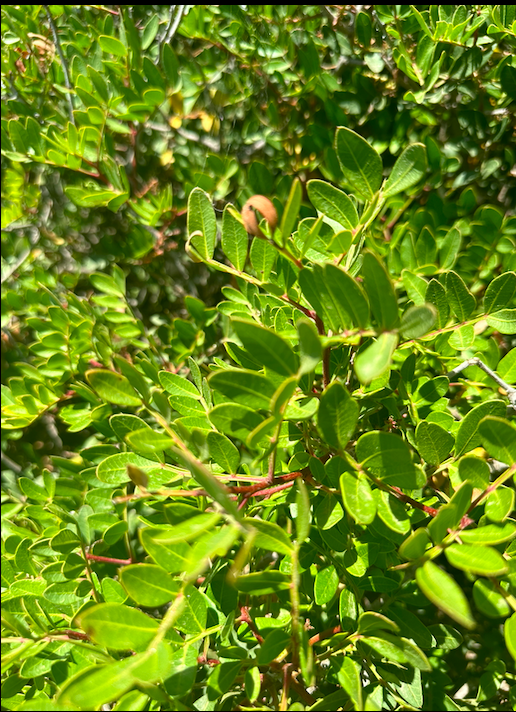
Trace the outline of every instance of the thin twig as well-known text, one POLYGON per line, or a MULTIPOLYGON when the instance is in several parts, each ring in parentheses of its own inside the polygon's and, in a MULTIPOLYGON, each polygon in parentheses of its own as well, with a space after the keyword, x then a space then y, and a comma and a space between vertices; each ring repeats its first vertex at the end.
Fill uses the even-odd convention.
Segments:
POLYGON ((69 109, 70 122, 75 125, 75 121, 73 113, 74 110, 71 95, 72 88, 69 77, 68 69, 58 36, 56 27, 49 9, 49 5, 44 5, 49 24, 53 35, 54 42, 62 64, 63 73, 64 75, 65 85, 68 91, 67 98, 69 109))
POLYGON ((446 374, 446 377, 451 380, 468 367, 473 365, 477 366, 487 374, 501 387, 506 391, 508 400, 513 408, 516 407, 516 388, 514 388, 503 380, 500 376, 481 361, 478 357, 474 357, 465 361, 446 374))

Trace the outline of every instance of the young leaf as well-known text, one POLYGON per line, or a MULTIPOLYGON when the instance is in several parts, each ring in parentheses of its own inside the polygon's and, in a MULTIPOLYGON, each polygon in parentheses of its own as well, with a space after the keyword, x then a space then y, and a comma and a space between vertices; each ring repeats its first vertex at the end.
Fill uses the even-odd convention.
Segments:
POLYGON ((342 171, 353 192, 360 196, 364 200, 370 201, 381 186, 383 166, 381 158, 377 151, 363 138, 358 134, 350 129, 343 127, 338 127, 336 135, 335 147, 342 171))
POLYGON ((427 170, 426 150, 424 145, 419 143, 408 146, 397 159, 389 177, 386 182, 383 191, 384 195, 391 196, 403 191, 419 182, 425 174, 427 170))
POLYGON ((296 502, 297 506, 296 523, 297 542, 298 546, 307 538, 310 531, 311 521, 311 511, 310 500, 306 486, 302 480, 303 479, 297 479, 297 489, 296 502))

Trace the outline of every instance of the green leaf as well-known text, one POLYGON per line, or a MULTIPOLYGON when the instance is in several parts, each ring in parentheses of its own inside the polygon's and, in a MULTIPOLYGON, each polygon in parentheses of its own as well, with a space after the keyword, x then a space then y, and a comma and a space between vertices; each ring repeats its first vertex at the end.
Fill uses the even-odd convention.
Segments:
POLYGON ((343 500, 346 509, 349 514, 358 524, 365 525, 371 524, 376 515, 377 507, 376 499, 373 494, 367 477, 362 472, 356 476, 348 472, 342 472, 339 482, 343 500))
POLYGON ((149 479, 148 485, 151 489, 162 484, 169 483, 180 478, 184 472, 173 466, 150 460, 130 452, 125 452, 109 456, 98 465, 96 474, 100 481, 113 485, 120 485, 130 481, 127 469, 128 465, 138 468, 144 472, 149 479))
POLYGON ((507 521, 502 524, 486 524, 473 529, 468 529, 462 530, 460 535, 461 541, 465 543, 485 545, 495 545, 516 538, 516 523, 507 521))
POLYGON ((237 438, 241 440, 246 440, 250 432, 262 424, 264 420, 262 416, 252 409, 242 405, 228 403, 216 406, 208 414, 209 419, 216 429, 223 433, 237 438))
POLYGON ((188 201, 187 216, 187 230, 189 242, 203 259, 208 260, 212 259, 215 247, 217 229, 216 224, 215 213, 209 196, 201 189, 197 187, 191 191, 188 201))
POLYGON ((354 366, 356 374, 360 382, 367 385, 383 374, 390 368, 392 356, 398 344, 398 333, 384 332, 364 350, 359 352, 355 359, 354 366))
POLYGON ((144 650, 154 638, 158 629, 158 622, 137 609, 125 605, 114 603, 101 603, 88 608, 78 616, 77 621, 84 632, 100 646, 118 650, 144 650))
MULTIPOLYGON (((177 524, 167 529, 167 534, 163 533, 160 539, 162 542, 171 545, 185 541, 189 541, 196 538, 200 535, 207 531, 212 530, 221 518, 220 514, 214 512, 210 513, 205 512, 194 515, 177 524)), ((167 507, 165 507, 165 516, 167 516, 167 507)))
POLYGON ((253 322, 233 319, 231 323, 245 349, 259 362, 276 373, 286 376, 294 375, 299 367, 298 359, 289 344, 273 331, 253 322))
POLYGON ((308 373, 314 370, 319 363, 322 357, 322 348, 317 329, 311 319, 300 319, 296 322, 296 326, 299 338, 299 347, 300 367, 299 371, 301 375, 308 373))
POLYGON ((433 305, 429 304, 423 304, 421 305, 415 305, 411 307, 403 314, 401 322, 400 331, 404 338, 409 339, 417 339, 429 332, 433 327, 437 318, 437 311, 433 305))
POLYGON ((296 526, 297 542, 299 546, 309 535, 311 524, 311 512, 310 501, 308 491, 302 479, 297 479, 297 488, 296 503, 297 507, 296 518, 296 526))
POLYGON ((491 618, 507 617, 511 610, 507 602, 501 593, 497 589, 493 581, 481 579, 477 579, 473 585, 473 598, 476 608, 483 614, 491 618))
POLYGON ((273 522, 262 520, 255 518, 243 518, 242 523, 248 527, 252 527, 252 531, 256 532, 253 542, 255 546, 268 550, 288 555, 292 554, 293 545, 286 532, 273 522))
POLYGON ((425 421, 421 421, 416 428, 416 441, 417 447, 421 455, 426 462, 431 465, 438 465, 449 455, 454 445, 454 438, 443 428, 436 423, 425 421))
POLYGON ((230 498, 229 491, 225 485, 219 480, 199 461, 187 450, 175 451, 185 463, 196 481, 219 506, 227 513, 231 515, 238 520, 242 517, 237 508, 235 502, 230 498))
POLYGON ((496 490, 492 491, 489 495, 486 502, 485 513, 488 519, 495 522, 502 522, 507 518, 514 508, 515 493, 514 489, 503 486, 499 486, 496 490))
POLYGON ((427 169, 426 149, 424 145, 417 143, 408 146, 398 158, 385 184, 383 191, 385 196, 392 196, 405 190, 418 183, 426 173, 427 169))
POLYGON ((76 709, 91 710, 100 709, 102 705, 121 698, 127 691, 136 685, 141 684, 158 682, 166 676, 172 661, 171 647, 165 642, 160 642, 154 651, 147 653, 140 653, 107 665, 95 665, 82 670, 66 681, 59 693, 57 708, 54 702, 54 709, 76 709))
POLYGON ((512 348, 500 361, 498 364, 497 371, 500 377, 510 384, 516 384, 516 348, 512 348))
POLYGON ((456 261, 460 251, 462 238, 460 230, 456 227, 452 227, 446 235, 441 246, 439 253, 441 268, 443 271, 452 269, 456 261))
POLYGON ((285 648, 289 647, 291 640, 290 635, 286 632, 280 629, 276 629, 269 633, 265 638, 258 651, 257 660, 258 665, 267 665, 280 655, 285 648))
POLYGON ((240 217, 233 206, 229 204, 225 206, 223 215, 221 245, 226 256, 236 269, 240 271, 244 269, 247 256, 249 239, 240 217))
POLYGON ((452 311, 460 322, 466 321, 476 307, 476 301, 474 297, 467 288, 462 278, 455 272, 451 271, 446 273, 445 285, 447 298, 452 311))
POLYGON ((325 390, 321 396, 318 413, 318 429, 329 446, 337 450, 344 450, 354 432, 357 423, 359 408, 357 403, 349 394, 346 388, 335 380, 325 390))
POLYGON ((114 55, 118 57, 125 57, 127 54, 127 47, 119 40, 111 36, 100 35, 98 39, 100 46, 103 51, 114 55))
POLYGON ((298 279, 303 295, 318 315, 324 322, 325 326, 335 332, 340 331, 341 323, 340 316, 326 285, 326 278, 322 268, 318 265, 314 265, 313 269, 305 268, 300 271, 298 279))
POLYGON ((507 563, 499 552, 495 549, 488 546, 479 546, 475 544, 465 544, 453 544, 445 548, 445 555, 451 565, 455 567, 470 573, 490 577, 500 576, 508 572, 507 563))
POLYGON ((374 491, 377 502, 377 510, 380 518, 392 531, 407 534, 410 530, 410 521, 404 504, 393 495, 385 491, 378 489, 374 491))
POLYGON ((509 651, 512 657, 516 660, 516 613, 513 613, 511 617, 505 621, 504 628, 504 635, 508 651, 509 651))
POLYGON ((266 571, 261 571, 237 577, 235 581, 235 586, 237 590, 247 594, 261 596, 279 592, 279 591, 286 590, 290 587, 291 581, 291 576, 276 570, 268 570, 266 571))
POLYGON ((324 268, 324 278, 328 289, 340 318, 341 324, 346 325, 353 325, 360 328, 365 328, 369 321, 369 307, 367 301, 361 288, 355 280, 342 269, 332 264, 326 264, 324 268))
POLYGON ((240 453, 234 444, 224 435, 214 431, 210 431, 207 436, 207 443, 210 455, 215 462, 222 467, 224 472, 231 474, 235 472, 240 461, 240 453))
POLYGON ((448 320, 450 311, 446 291, 442 284, 437 279, 432 279, 428 284, 425 296, 425 301, 435 306, 437 310, 437 320, 436 327, 440 329, 447 325, 446 324, 448 320))
POLYGON ((479 425, 483 418, 487 416, 503 417, 506 412, 506 406, 504 402, 500 400, 494 400, 482 403, 474 408, 465 416, 461 422, 456 436, 455 451, 455 456, 459 457, 465 453, 470 451, 480 445, 482 437, 479 431, 479 425))
POLYGON ((120 580, 128 594, 138 605, 146 607, 158 607, 175 599, 180 587, 180 582, 175 580, 160 567, 150 564, 136 564, 123 567, 120 572, 120 580))
POLYGON ((357 133, 345 127, 339 127, 336 134, 335 147, 340 165, 345 178, 354 193, 364 200, 371 200, 381 186, 383 166, 381 157, 369 143, 357 133))
POLYGON ((206 628, 208 607, 205 595, 191 584, 188 584, 185 589, 184 597, 185 604, 181 614, 176 621, 175 626, 178 630, 188 635, 195 635, 203 632, 206 628))
POLYGON ((314 206, 319 212, 337 222, 344 228, 348 229, 352 229, 356 227, 358 223, 358 215, 355 206, 347 194, 327 182, 319 180, 310 180, 307 184, 308 197, 314 206))
POLYGON ((386 616, 375 611, 366 611, 359 616, 357 632, 365 635, 376 630, 385 630, 396 633, 399 632, 399 628, 398 624, 391 620, 386 616))
POLYGON ((142 405, 141 399, 136 392, 126 377, 115 372, 104 369, 93 369, 86 371, 85 375, 88 382, 92 387, 104 401, 124 406, 138 406, 142 405))
POLYGON ((505 309, 509 305, 513 303, 516 292, 516 273, 512 272, 507 272, 498 276, 490 282, 486 290, 483 301, 484 311, 487 314, 505 309))
POLYGON ((378 431, 371 431, 361 436, 358 440, 356 446, 356 455, 360 463, 379 477, 385 482, 403 488, 414 489, 424 485, 425 476, 414 467, 410 450, 406 444, 399 436, 389 433, 378 431))
POLYGON ((504 309, 491 313, 486 320, 489 326, 493 328, 502 334, 513 335, 511 334, 516 334, 516 309, 504 309))
POLYGON ((103 293, 119 297, 125 297, 125 290, 111 277, 102 273, 94 273, 89 276, 91 282, 94 287, 103 293))
POLYGON ((152 453, 161 452, 170 448, 174 445, 172 438, 165 433, 159 433, 150 429, 148 426, 142 429, 130 432, 126 435, 125 440, 131 448, 142 451, 146 453, 152 453))
POLYGON ((349 656, 345 656, 342 661, 340 668, 336 674, 340 684, 349 696, 353 704, 353 708, 358 711, 365 709, 363 703, 363 697, 361 677, 361 668, 359 664, 349 656))
POLYGON ((301 204, 302 198, 302 188, 301 183, 298 178, 294 178, 283 214, 280 229, 282 236, 283 244, 285 244, 290 237, 296 222, 301 204))
POLYGON ((402 270, 402 279, 409 298, 417 305, 423 305, 425 302, 425 297, 428 286, 428 282, 418 275, 406 269, 402 270))
POLYGON ((258 667, 254 666, 249 668, 246 672, 245 677, 245 693, 248 700, 252 703, 254 703, 258 697, 261 687, 260 671, 258 667))
POLYGON ((460 624, 469 629, 473 629, 476 624, 472 616, 468 601, 462 590, 452 577, 431 561, 426 561, 423 566, 416 570, 416 580, 420 588, 425 595, 433 604, 460 624))
POLYGON ((323 605, 330 602, 333 598, 337 591, 339 583, 339 577, 334 566, 332 565, 318 571, 315 578, 314 587, 314 591, 315 601, 317 605, 323 605))
POLYGON ((252 408, 269 410, 270 406, 270 402, 276 390, 276 386, 267 378, 258 372, 249 370, 228 368, 212 373, 208 380, 210 386, 214 389, 222 393, 230 399, 236 402, 252 408))
POLYGON ((498 460, 508 465, 516 464, 516 429, 513 425, 503 418, 491 416, 486 416, 479 422, 478 429, 482 443, 489 454, 498 460))
POLYGON ((139 534, 142 545, 146 552, 151 556, 155 563, 166 571, 172 574, 181 573, 185 571, 188 557, 190 550, 190 546, 185 542, 180 542, 172 546, 167 543, 168 528, 161 528, 149 527, 139 530, 139 534))
POLYGON ((394 290, 393 286, 385 268, 374 254, 370 252, 366 252, 363 259, 362 272, 365 283, 365 288, 371 307, 371 309, 380 329, 388 331, 397 327, 399 322, 397 299, 394 290))
POLYGON ((269 279, 272 269, 276 261, 278 254, 277 250, 267 241, 259 238, 257 239, 253 239, 250 250, 250 259, 254 269, 259 279, 265 282, 269 279))
POLYGON ((201 395, 195 385, 193 384, 185 378, 167 371, 160 371, 158 375, 161 385, 166 391, 172 395, 200 399, 201 395))

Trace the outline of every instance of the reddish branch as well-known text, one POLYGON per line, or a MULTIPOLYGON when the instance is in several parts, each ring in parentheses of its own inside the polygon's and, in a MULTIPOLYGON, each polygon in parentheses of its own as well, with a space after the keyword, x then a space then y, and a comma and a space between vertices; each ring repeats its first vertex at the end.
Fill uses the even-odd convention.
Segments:
POLYGON ((413 507, 420 510, 433 517, 437 515, 438 510, 434 508, 423 504, 403 493, 400 488, 392 485, 392 493, 401 501, 405 503, 409 504, 413 507))
POLYGON ((86 553, 85 556, 89 560, 107 563, 111 563, 117 565, 129 565, 134 562, 130 559, 121 559, 109 557, 100 556, 88 553, 86 553))
POLYGON ((308 642, 310 646, 312 646, 324 639, 329 638, 338 633, 342 632, 341 626, 339 625, 326 630, 311 637, 308 642))
POLYGON ((247 623, 256 640, 261 644, 264 642, 264 638, 260 634, 255 623, 254 622, 251 617, 247 607, 241 606, 241 614, 237 621, 247 623))

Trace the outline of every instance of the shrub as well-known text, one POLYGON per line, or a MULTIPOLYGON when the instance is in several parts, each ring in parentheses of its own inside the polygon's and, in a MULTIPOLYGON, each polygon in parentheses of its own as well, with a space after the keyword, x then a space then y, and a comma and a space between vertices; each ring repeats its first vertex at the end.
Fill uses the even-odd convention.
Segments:
POLYGON ((2 391, 4 484, 3 605, 4 705, 6 709, 164 709, 510 709, 514 702, 514 676, 506 671, 516 653, 514 577, 516 430, 509 417, 516 406, 515 220, 511 213, 510 87, 515 71, 508 48, 515 38, 511 6, 482 6, 476 14, 464 6, 377 6, 357 14, 346 6, 192 6, 175 6, 165 23, 165 8, 79 6, 82 25, 71 6, 44 6, 52 37, 38 32, 42 6, 11 6, 3 9, 7 128, 4 147, 4 238, 7 249, 4 356, 8 382, 2 391), (261 236, 250 239, 230 194, 241 204, 253 193, 276 193, 277 228, 261 220, 261 236), (219 120, 222 156, 205 156, 204 144, 219 120), (163 114, 183 102, 170 135, 163 114), (325 68, 337 47, 350 62, 325 68), (199 122, 206 133, 179 130, 181 122, 199 122), (42 75, 46 80, 42 102, 34 94, 42 75), (358 126, 366 101, 371 115, 358 126), (172 207, 171 179, 179 202, 172 207), (254 100, 266 90, 266 106, 254 100))

